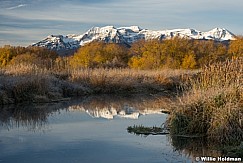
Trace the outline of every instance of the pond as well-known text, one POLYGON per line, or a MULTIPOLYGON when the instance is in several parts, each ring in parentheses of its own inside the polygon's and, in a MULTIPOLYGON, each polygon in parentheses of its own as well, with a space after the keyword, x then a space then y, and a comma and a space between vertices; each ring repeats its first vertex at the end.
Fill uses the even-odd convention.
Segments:
MULTIPOLYGON (((166 103, 166 98, 156 97, 130 96, 132 97, 116 97, 115 96, 100 96, 88 97, 55 104, 35 105, 9 106, 0 109, 0 162, 20 162, 31 163, 76 162, 91 163, 102 162, 106 163, 115 162, 127 163, 132 162, 190 162, 194 161, 194 157, 193 152, 195 148, 191 147, 185 150, 185 143, 188 140, 173 139, 168 135, 138 136, 127 133, 127 127, 132 125, 159 126, 165 122, 168 115, 161 113, 162 106, 166 103)), ((197 147, 196 154, 200 154, 201 150, 197 147)), ((203 146, 202 140, 199 144, 203 146)))

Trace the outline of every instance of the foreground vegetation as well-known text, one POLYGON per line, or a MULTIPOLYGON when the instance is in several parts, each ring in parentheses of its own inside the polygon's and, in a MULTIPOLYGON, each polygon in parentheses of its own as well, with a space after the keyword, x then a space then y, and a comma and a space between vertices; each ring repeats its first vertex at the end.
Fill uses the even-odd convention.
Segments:
POLYGON ((229 60, 225 62, 211 65, 202 69, 201 73, 184 86, 185 92, 174 105, 171 105, 171 113, 167 122, 170 127, 170 131, 172 135, 198 135, 206 137, 208 141, 213 142, 214 145, 223 146, 223 145, 234 146, 234 148, 242 151, 242 148, 235 147, 243 143, 243 58, 237 58, 239 59, 229 60))
POLYGON ((67 71, 55 71, 55 69, 51 69, 41 68, 35 65, 18 64, 16 65, 12 65, 2 69, 0 73, 0 104, 5 104, 27 102, 42 103, 63 100, 67 98, 87 95, 98 94, 151 94, 162 93, 169 96, 175 95, 176 91, 176 85, 179 85, 180 81, 185 80, 188 76, 195 72, 184 70, 177 70, 149 71, 145 70, 141 71, 129 69, 106 69, 102 68, 94 69, 70 69, 67 71))
POLYGON ((243 59, 238 59, 220 63, 214 64, 208 67, 203 68, 201 73, 186 86, 188 91, 181 97, 179 99, 180 103, 176 103, 172 108, 173 109, 171 113, 169 122, 170 122, 172 130, 171 129, 172 134, 206 134, 209 138, 221 143, 226 142, 237 143, 238 141, 243 139, 243 73, 243 59))

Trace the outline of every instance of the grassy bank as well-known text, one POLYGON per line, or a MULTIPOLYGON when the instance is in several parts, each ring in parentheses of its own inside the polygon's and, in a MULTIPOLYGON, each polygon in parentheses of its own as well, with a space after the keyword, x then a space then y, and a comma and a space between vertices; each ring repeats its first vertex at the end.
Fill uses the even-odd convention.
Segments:
POLYGON ((219 63, 203 68, 200 74, 195 78, 191 79, 189 83, 185 84, 184 89, 184 94, 178 98, 178 101, 172 105, 170 109, 172 110, 168 120, 171 129, 170 131, 172 135, 198 135, 205 136, 207 139, 215 144, 222 145, 229 145, 238 146, 243 140, 243 58, 240 59, 230 60, 223 63, 219 63))
POLYGON ((143 70, 121 69, 106 69, 102 68, 96 69, 71 69, 59 70, 54 68, 50 69, 45 68, 31 64, 16 64, 0 69, 0 104, 20 103, 24 102, 43 103, 61 100, 71 97, 76 97, 85 95, 104 94, 149 94, 162 93, 166 95, 174 95, 176 92, 176 88, 182 80, 184 80, 196 72, 183 70, 143 70))

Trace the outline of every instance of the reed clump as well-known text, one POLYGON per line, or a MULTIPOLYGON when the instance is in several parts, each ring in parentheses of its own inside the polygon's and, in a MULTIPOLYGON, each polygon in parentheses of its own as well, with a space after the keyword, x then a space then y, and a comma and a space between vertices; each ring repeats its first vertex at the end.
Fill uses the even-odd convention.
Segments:
POLYGON ((171 108, 172 110, 168 120, 171 127, 171 133, 175 135, 197 135, 206 136, 208 139, 221 144, 239 144, 243 139, 243 58, 238 58, 233 60, 228 60, 225 62, 213 64, 203 68, 201 72, 195 77, 189 80, 189 82, 183 88, 185 92, 178 100, 176 104, 172 104, 171 108))

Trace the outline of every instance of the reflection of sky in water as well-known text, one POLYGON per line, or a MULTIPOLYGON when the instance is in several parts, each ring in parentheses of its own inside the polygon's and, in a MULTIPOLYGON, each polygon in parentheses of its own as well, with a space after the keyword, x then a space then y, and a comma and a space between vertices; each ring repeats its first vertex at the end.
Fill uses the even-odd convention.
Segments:
POLYGON ((51 34, 68 34, 70 33, 81 34, 93 26, 102 26, 106 25, 123 26, 138 25, 143 28, 156 29, 189 28, 195 28, 202 31, 206 31, 216 27, 224 27, 237 34, 242 34, 242 30, 241 28, 243 24, 242 19, 243 12, 242 8, 243 4, 242 0, 228 1, 214 0, 216 1, 202 0, 194 1, 190 0, 186 1, 166 0, 153 0, 149 1, 145 0, 125 0, 121 1, 109 0, 55 0, 51 1, 47 0, 38 0, 34 1, 28 0, 1 0, 0 7, 0 45, 7 43, 18 45, 28 45, 34 42, 38 41, 51 34))
POLYGON ((117 117, 112 120, 92 118, 84 112, 78 111, 66 111, 62 110, 49 116, 48 123, 42 130, 36 131, 28 131, 28 129, 21 127, 8 130, 1 128, 0 133, 0 161, 7 162, 35 162, 167 162, 166 158, 174 162, 176 161, 187 160, 176 152, 173 152, 172 147, 170 146, 166 136, 152 136, 144 137, 132 135, 127 133, 126 128, 131 125, 138 125, 142 124, 146 126, 159 126, 165 121, 166 115, 162 114, 156 115, 156 114, 141 116, 138 120, 119 118, 117 117))

